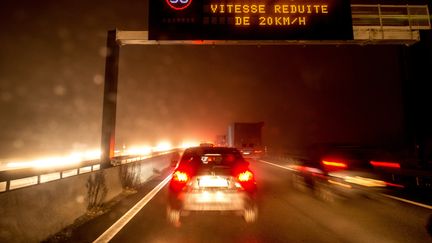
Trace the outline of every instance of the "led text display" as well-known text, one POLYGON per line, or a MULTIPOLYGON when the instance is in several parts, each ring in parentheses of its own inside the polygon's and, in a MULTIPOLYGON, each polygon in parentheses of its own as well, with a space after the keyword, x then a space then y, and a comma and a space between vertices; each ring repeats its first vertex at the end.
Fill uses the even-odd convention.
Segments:
POLYGON ((353 39, 350 5, 350 1, 342 0, 193 0, 150 0, 149 25, 149 38, 155 40, 349 40, 353 39))

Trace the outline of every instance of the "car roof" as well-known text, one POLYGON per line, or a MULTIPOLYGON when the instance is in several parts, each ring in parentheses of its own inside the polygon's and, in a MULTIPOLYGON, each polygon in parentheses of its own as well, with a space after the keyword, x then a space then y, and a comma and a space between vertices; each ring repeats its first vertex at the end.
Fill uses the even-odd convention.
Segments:
POLYGON ((185 150, 185 153, 193 152, 202 154, 213 153, 221 154, 234 153, 240 153, 238 149, 230 147, 192 147, 185 150))

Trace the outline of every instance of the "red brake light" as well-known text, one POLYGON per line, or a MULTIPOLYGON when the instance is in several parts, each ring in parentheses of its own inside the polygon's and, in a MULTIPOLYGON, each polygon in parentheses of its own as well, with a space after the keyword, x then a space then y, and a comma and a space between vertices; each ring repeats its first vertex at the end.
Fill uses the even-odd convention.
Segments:
POLYGON ((170 187, 172 191, 178 192, 182 190, 186 185, 186 184, 189 179, 189 174, 184 171, 180 170, 176 170, 173 174, 170 183, 170 187))
POLYGON ((323 160, 322 163, 327 166, 342 168, 347 168, 347 164, 342 162, 336 161, 327 161, 323 160))
POLYGON ((395 168, 400 169, 400 164, 395 162, 384 162, 374 161, 370 161, 370 165, 371 164, 375 167, 380 167, 395 168))
POLYGON ((173 175, 173 180, 179 182, 187 182, 189 178, 187 174, 187 173, 180 171, 176 171, 173 175))
POLYGON ((246 170, 240 170, 240 173, 237 174, 237 179, 239 182, 241 186, 245 191, 250 192, 252 193, 256 191, 256 185, 254 176, 253 172, 248 169, 244 169, 246 170))
POLYGON ((238 180, 241 182, 247 182, 253 180, 253 176, 254 177, 252 172, 248 170, 247 170, 243 172, 238 175, 238 180))

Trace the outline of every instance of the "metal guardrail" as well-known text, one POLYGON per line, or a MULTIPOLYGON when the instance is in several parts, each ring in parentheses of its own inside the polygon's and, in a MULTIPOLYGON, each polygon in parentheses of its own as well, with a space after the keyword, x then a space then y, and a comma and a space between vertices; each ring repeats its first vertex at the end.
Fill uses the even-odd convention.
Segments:
MULTIPOLYGON (((97 171, 101 169, 101 164, 100 160, 91 160, 82 162, 78 165, 72 165, 59 168, 49 168, 43 169, 25 168, 13 170, 0 171, 0 193, 2 193, 17 189, 63 179, 87 173, 97 171)), ((118 166, 130 163, 136 162, 155 157, 171 153, 177 151, 176 149, 168 151, 153 153, 150 155, 140 156, 142 155, 126 156, 117 156, 111 159, 111 166, 118 166)))
POLYGON ((100 161, 98 160, 82 161, 78 167, 77 165, 71 166, 66 166, 59 168, 52 169, 48 168, 44 169, 24 168, 14 170, 0 171, 0 193, 29 186, 37 185, 39 184, 57 180, 66 178, 99 170, 100 168, 100 161))

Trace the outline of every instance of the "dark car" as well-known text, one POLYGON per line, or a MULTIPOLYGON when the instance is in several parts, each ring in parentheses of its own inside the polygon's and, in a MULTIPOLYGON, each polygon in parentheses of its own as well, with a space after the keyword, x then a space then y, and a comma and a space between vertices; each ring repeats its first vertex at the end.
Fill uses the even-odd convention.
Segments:
POLYGON ((242 144, 242 145, 239 149, 241 153, 245 158, 256 159, 260 159, 262 158, 264 154, 263 149, 261 146, 255 146, 255 145, 251 143, 249 144, 242 144))
POLYGON ((181 217, 192 211, 231 211, 243 216, 246 222, 251 223, 257 220, 257 208, 255 200, 256 188, 256 183, 253 172, 249 168, 249 163, 245 160, 237 149, 224 147, 195 147, 186 149, 183 154, 181 159, 173 173, 169 186, 169 204, 167 208, 167 217, 170 223, 179 226, 181 217))

